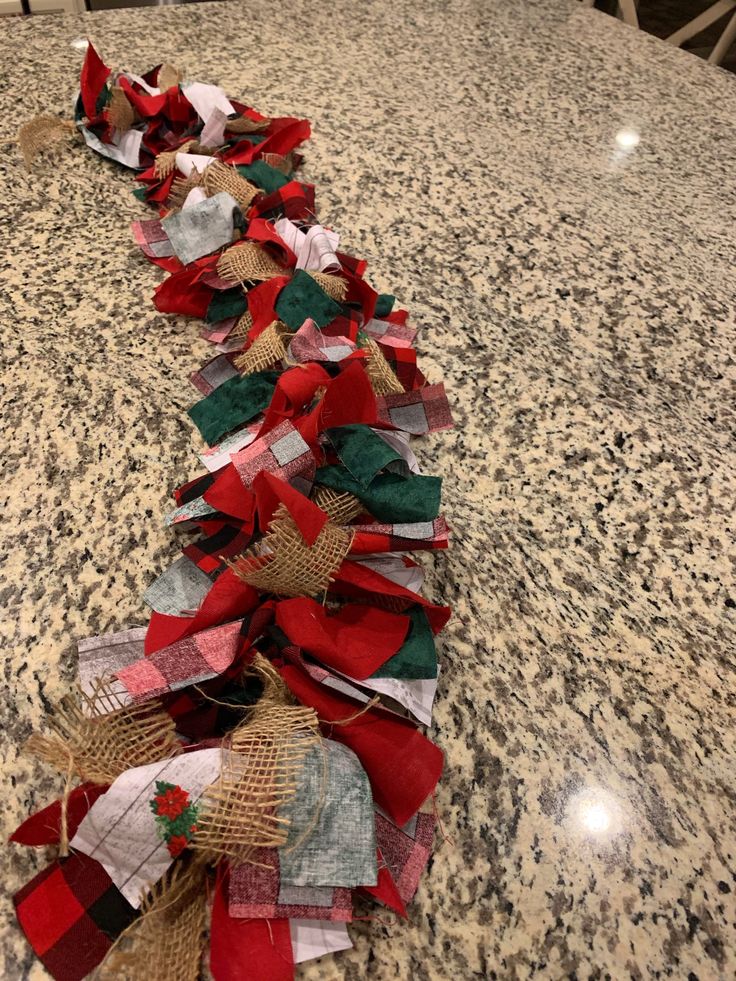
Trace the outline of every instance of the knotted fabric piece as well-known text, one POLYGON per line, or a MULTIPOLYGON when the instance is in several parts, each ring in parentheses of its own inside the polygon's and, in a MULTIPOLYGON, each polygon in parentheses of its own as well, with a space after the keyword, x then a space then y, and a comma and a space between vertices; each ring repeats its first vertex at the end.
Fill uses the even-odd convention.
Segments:
POLYGON ((178 153, 185 153, 197 142, 194 138, 185 142, 175 149, 161 152, 156 157, 154 163, 154 176, 160 179, 164 179, 172 173, 176 166, 176 157, 178 153))
POLYGON ((254 549, 230 563, 232 569, 243 581, 261 591, 287 597, 314 596, 324 593, 349 551, 353 534, 327 521, 311 547, 306 544, 297 524, 283 504, 279 506, 270 524, 269 533, 264 537, 260 552, 254 549))
POLYGON ((174 66, 168 63, 164 63, 159 70, 158 75, 158 87, 163 92, 174 86, 178 86, 183 79, 183 73, 174 66))

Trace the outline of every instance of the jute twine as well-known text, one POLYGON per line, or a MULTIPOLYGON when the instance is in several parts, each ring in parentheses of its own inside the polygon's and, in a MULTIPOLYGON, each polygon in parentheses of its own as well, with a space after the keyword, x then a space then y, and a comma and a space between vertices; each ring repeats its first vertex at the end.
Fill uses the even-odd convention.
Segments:
POLYGON ((341 492, 325 486, 319 486, 316 490, 313 497, 314 503, 328 514, 331 520, 337 525, 346 525, 354 518, 364 510, 362 503, 356 496, 348 492, 341 492))
POLYGON ((144 704, 122 706, 105 681, 100 683, 92 696, 77 689, 65 696, 55 707, 50 717, 48 734, 34 733, 27 742, 27 750, 68 775, 72 773, 80 779, 100 784, 111 783, 126 770, 178 755, 182 748, 175 734, 174 722, 155 699, 144 704))
POLYGON ((19 127, 17 138, 27 170, 31 170, 37 156, 45 150, 58 149, 58 145, 77 131, 74 122, 69 120, 64 120, 52 115, 40 115, 19 127))
POLYGON ((182 80, 184 74, 171 64, 165 63, 161 67, 158 74, 158 87, 163 92, 174 86, 178 86, 182 80))
POLYGON ((234 360, 233 365, 244 375, 262 371, 283 360, 286 354, 286 347, 285 338, 292 336, 284 324, 279 321, 274 321, 258 336, 248 350, 234 360))
POLYGON ((203 862, 187 856, 179 859, 173 864, 158 883, 154 884, 141 902, 140 915, 117 939, 98 970, 97 977, 117 981, 139 981, 144 978, 154 981, 198 981, 204 947, 207 922, 207 871, 203 862))
POLYGON ((272 120, 268 119, 260 121, 255 121, 245 116, 238 116, 237 118, 228 120, 225 127, 227 131, 237 134, 245 134, 258 133, 267 129, 272 120))
POLYGON ((213 863, 226 856, 233 865, 250 861, 256 849, 284 846, 288 837, 290 820, 279 815, 279 809, 294 798, 305 759, 312 747, 321 744, 318 718, 313 709, 293 703, 291 695, 273 666, 261 654, 255 654, 251 672, 264 680, 264 693, 251 711, 249 718, 232 732, 219 781, 208 788, 202 798, 192 847, 213 863))
POLYGON ((133 125, 136 118, 136 114, 123 89, 118 86, 113 86, 111 93, 111 98, 105 111, 105 115, 109 123, 118 131, 123 133, 128 131, 133 125))
POLYGON ((403 393, 404 389, 377 343, 372 338, 368 338, 362 346, 369 354, 366 366, 366 371, 374 391, 376 395, 382 396, 403 393))
POLYGON ((261 192, 257 187, 239 175, 236 169, 216 160, 207 167, 202 176, 202 184, 208 197, 223 191, 229 193, 238 203, 244 212, 249 208, 253 201, 261 192))
POLYGON ((242 580, 261 591, 282 596, 314 596, 324 593, 350 549, 353 534, 328 521, 323 528, 313 546, 307 546, 294 520, 283 505, 278 506, 262 544, 268 549, 268 555, 251 550, 228 563, 242 580))
POLYGON ((256 282, 261 282, 283 274, 285 270, 264 247, 257 243, 248 242, 227 248, 220 256, 217 263, 217 274, 222 279, 235 284, 251 281, 256 282))

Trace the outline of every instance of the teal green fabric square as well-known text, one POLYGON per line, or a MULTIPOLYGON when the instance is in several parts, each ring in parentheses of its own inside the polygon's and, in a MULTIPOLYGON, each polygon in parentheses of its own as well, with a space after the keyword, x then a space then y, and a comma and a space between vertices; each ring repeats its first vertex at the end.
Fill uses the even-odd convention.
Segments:
POLYGON ((395 296, 388 294, 382 294, 378 296, 375 307, 374 316, 378 318, 385 317, 390 313, 394 305, 396 299, 395 296))
POLYGON ((238 172, 245 178, 268 194, 278 190, 289 182, 291 178, 262 160, 258 160, 250 164, 237 166, 238 172))
POLYGON ((376 678, 391 678, 404 680, 433 679, 437 677, 438 667, 434 638, 428 619, 421 607, 415 606, 409 612, 411 623, 407 637, 399 651, 379 668, 371 677, 376 678))
POLYGON ((287 844, 279 849, 280 882, 286 885, 348 887, 377 884, 377 874, 374 806, 369 780, 356 755, 348 748, 332 740, 322 740, 318 745, 311 747, 297 776, 297 790, 293 799, 279 809, 279 816, 290 820, 287 844))
POLYGON ((228 290, 216 290, 207 310, 206 319, 207 323, 216 323, 229 318, 243 314, 247 309, 247 302, 246 297, 241 287, 228 290))
POLYGON ((209 445, 215 445, 221 437, 243 423, 252 419, 269 405, 279 373, 270 371, 231 378, 219 386, 208 396, 198 402, 187 411, 189 415, 209 445))
POLYGON ((379 473, 366 488, 343 466, 328 465, 318 469, 315 478, 316 482, 338 491, 347 491, 358 497, 370 514, 380 522, 391 523, 405 523, 431 521, 438 516, 441 497, 441 478, 414 474, 406 477, 393 473, 379 473))
POLYGON ((290 282, 282 289, 276 301, 275 308, 279 318, 283 322, 293 331, 298 330, 308 318, 313 319, 320 328, 326 326, 342 313, 342 306, 331 298, 316 282, 313 277, 303 270, 297 270, 290 282))
POLYGON ((376 434, 367 425, 353 424, 326 430, 326 434, 343 464, 363 487, 367 487, 380 470, 390 470, 403 476, 408 476, 409 472, 408 465, 401 455, 376 434))

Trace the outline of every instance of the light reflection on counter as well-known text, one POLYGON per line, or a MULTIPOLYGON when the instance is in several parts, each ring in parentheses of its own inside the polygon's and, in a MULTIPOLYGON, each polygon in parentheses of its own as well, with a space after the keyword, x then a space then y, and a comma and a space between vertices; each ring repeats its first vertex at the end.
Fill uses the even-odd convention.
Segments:
POLYGON ((612 838, 623 830, 623 812, 619 801, 604 788, 596 787, 587 787, 569 799, 567 811, 567 820, 571 831, 586 837, 600 840, 612 838))

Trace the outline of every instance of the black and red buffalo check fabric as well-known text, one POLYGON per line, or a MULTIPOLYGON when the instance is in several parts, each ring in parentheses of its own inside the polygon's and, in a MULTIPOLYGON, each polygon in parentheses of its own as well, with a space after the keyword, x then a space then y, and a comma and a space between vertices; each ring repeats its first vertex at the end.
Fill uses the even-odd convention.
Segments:
POLYGON ((137 917, 137 912, 120 893, 101 864, 84 854, 74 853, 68 857, 56 860, 21 889, 14 897, 18 921, 33 949, 51 975, 58 981, 81 981, 101 962, 117 937, 137 917))

